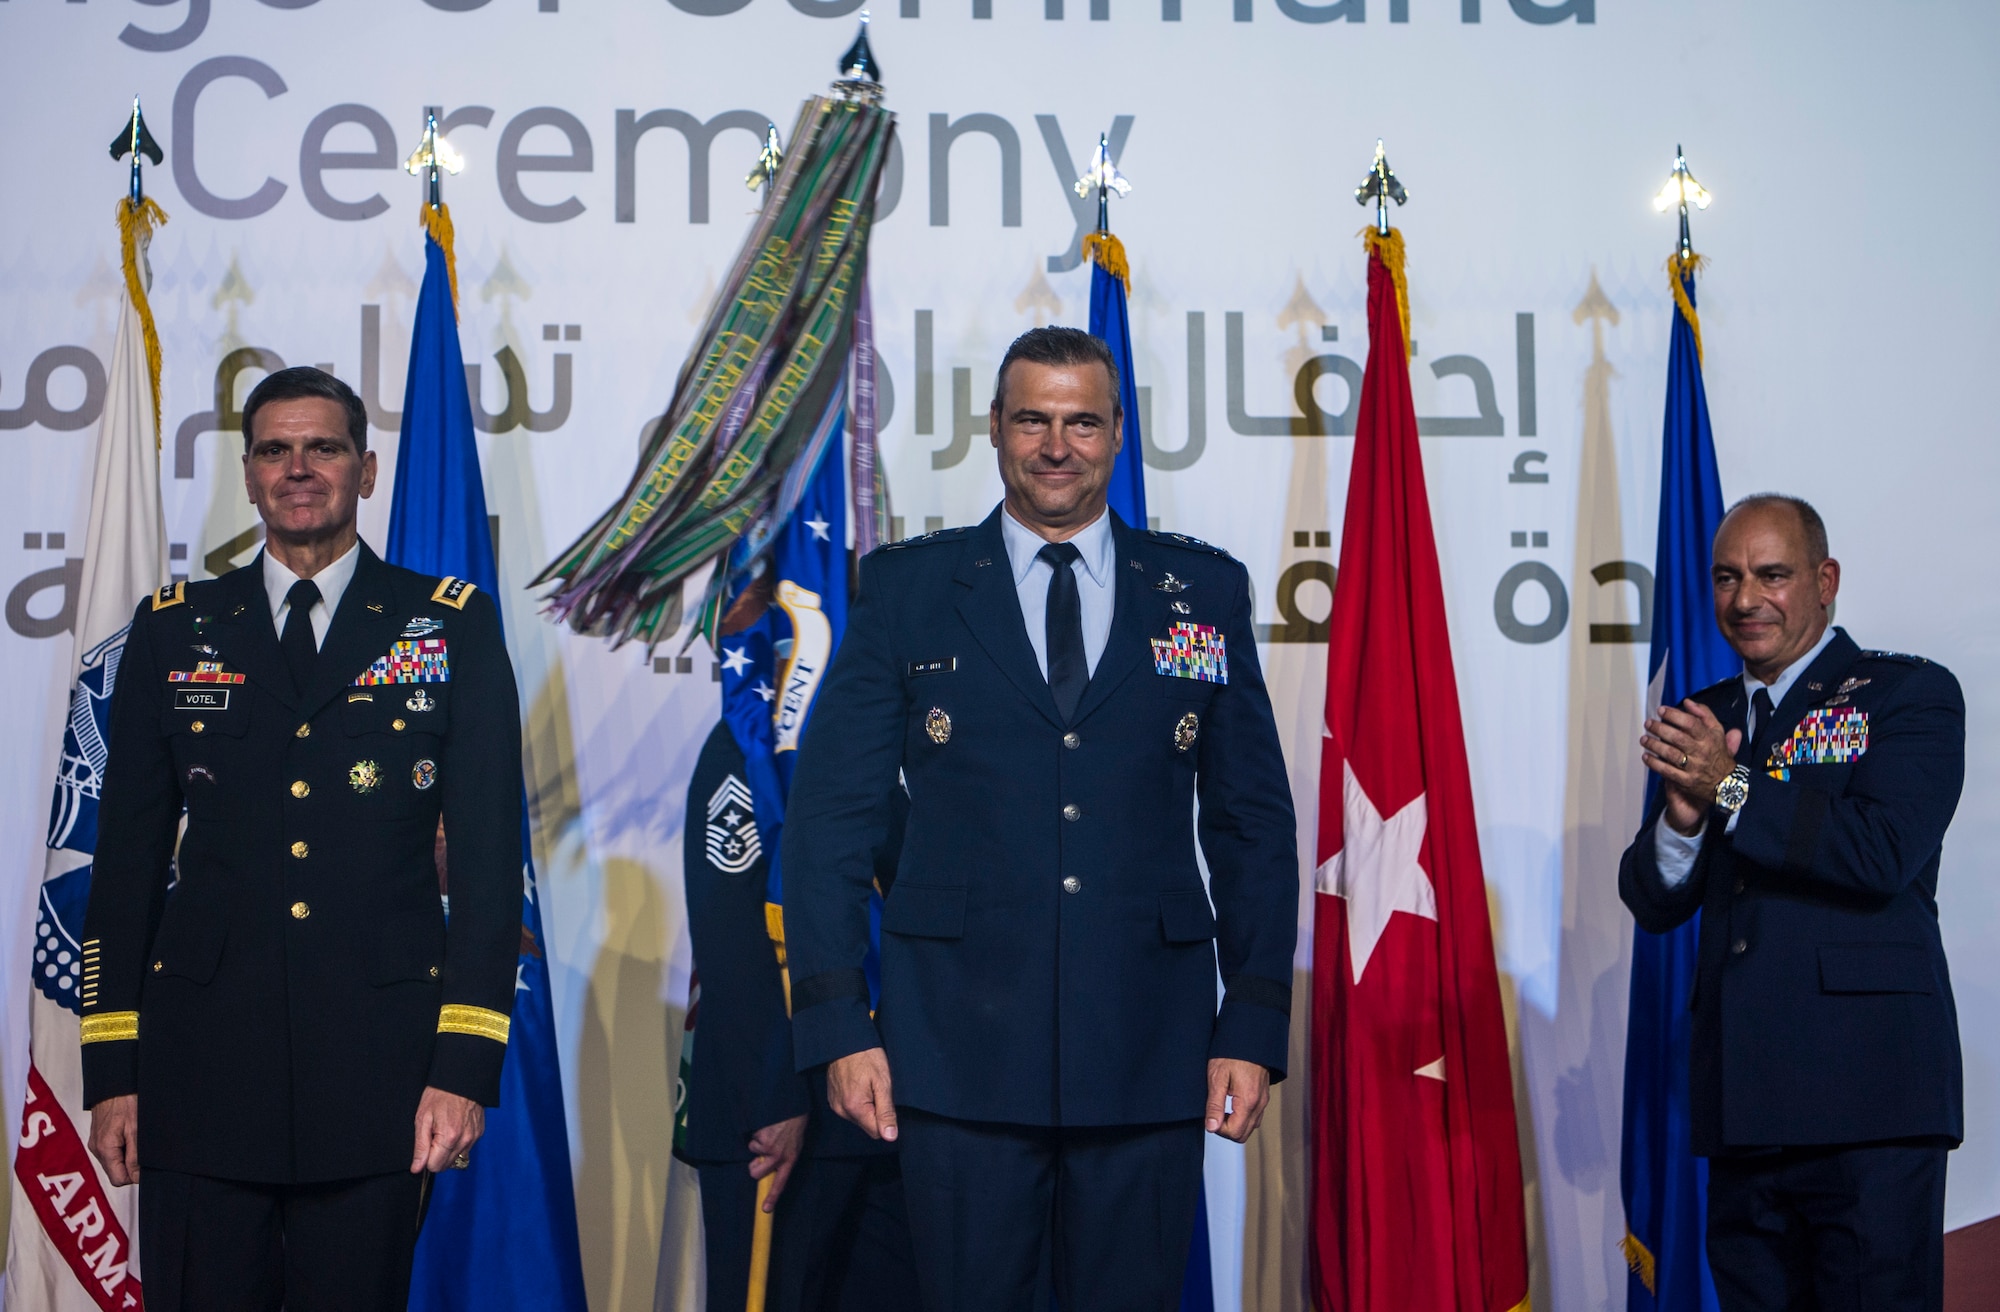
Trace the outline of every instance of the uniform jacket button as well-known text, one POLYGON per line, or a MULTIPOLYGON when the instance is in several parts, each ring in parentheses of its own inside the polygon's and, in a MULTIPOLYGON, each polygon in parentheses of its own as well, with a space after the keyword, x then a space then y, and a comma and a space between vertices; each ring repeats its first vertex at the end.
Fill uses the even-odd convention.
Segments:
POLYGON ((1063 817, 1069 821, 1076 821, 1080 819, 1082 812, 1078 805, 1071 803, 1064 806, 1062 810, 1063 817))
POLYGON ((1080 747, 1081 740, 1079 735, 1073 731, 1065 733, 1062 740, 1063 744, 1066 748, 1074 750, 1080 747))
POLYGON ((293 918, 299 920, 304 920, 312 913, 308 904, 303 901, 297 901, 290 906, 290 913, 293 918))
POLYGON ((190 728, 193 733, 199 734, 205 731, 205 722, 196 720, 191 723, 190 728))
POLYGON ((1067 876, 1062 882, 1062 886, 1065 892, 1072 894, 1078 893, 1082 887, 1082 882, 1077 876, 1067 876))
POLYGON ((291 795, 298 799, 305 799, 310 794, 310 784, 304 780, 296 780, 290 787, 291 795))
POLYGON ((152 966, 152 970, 156 973, 162 971, 164 965, 163 960, 156 960, 152 966))
POLYGON ((1746 883, 1743 879, 1739 878, 1734 881, 1733 888, 1734 893, 1740 895, 1746 892, 1746 883))
POLYGON ((400 732, 406 728, 406 722, 400 718, 392 720, 392 730, 400 732))
POLYGON ((1732 946, 1732 952, 1739 955, 1747 952, 1749 946, 1746 939, 1737 939, 1732 946))
POLYGON ((440 968, 434 965, 429 968, 429 974, 431 978, 438 978, 440 974, 440 968))
POLYGON ((295 731, 295 737, 302 739, 309 738, 311 731, 311 727, 309 723, 302 723, 295 731))
POLYGON ((290 853, 294 858, 303 859, 309 855, 309 847, 305 841, 301 840, 293 843, 290 848, 290 853))

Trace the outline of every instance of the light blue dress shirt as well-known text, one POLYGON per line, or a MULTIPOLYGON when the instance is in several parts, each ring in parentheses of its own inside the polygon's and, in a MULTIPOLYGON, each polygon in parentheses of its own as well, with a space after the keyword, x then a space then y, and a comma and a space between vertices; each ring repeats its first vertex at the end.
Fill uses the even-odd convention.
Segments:
MULTIPOLYGON (((1069 541, 1079 549, 1079 558, 1071 567, 1077 578, 1087 668, 1093 674, 1107 644, 1115 600, 1115 540, 1107 510, 1069 541)), ((1045 680, 1048 672, 1046 607, 1052 567, 1037 556, 1048 541, 1021 523, 1003 508, 1001 519, 1003 538, 1029 638, 1045 680)))
MULTIPOLYGON (((1661 881, 1669 887, 1677 887, 1690 877, 1705 833, 1705 823, 1694 835, 1684 836, 1673 830, 1662 813, 1655 826, 1656 862, 1661 881)), ((1754 694, 1757 689, 1767 687, 1774 710, 1782 702, 1793 685, 1827 647, 1836 633, 1830 623, 1814 647, 1789 666, 1768 686, 1757 680, 1746 669, 1741 676, 1747 704, 1752 707, 1746 720, 1746 734, 1754 736, 1758 729, 1754 719, 1754 694)), ((1734 833, 1741 811, 1730 814, 1724 833, 1734 833)))

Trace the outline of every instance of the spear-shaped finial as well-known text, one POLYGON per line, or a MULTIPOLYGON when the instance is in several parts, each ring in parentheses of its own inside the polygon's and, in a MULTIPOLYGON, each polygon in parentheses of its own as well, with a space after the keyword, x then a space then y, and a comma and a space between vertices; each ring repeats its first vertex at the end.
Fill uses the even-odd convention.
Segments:
POLYGON ((424 134, 418 146, 404 162, 405 171, 426 181, 426 204, 435 210, 441 206, 441 174, 447 172, 456 176, 463 168, 463 157, 438 132, 435 111, 427 111, 424 134))
POLYGON ((1690 203, 1697 209, 1705 210, 1712 201, 1712 195, 1695 180, 1688 167, 1682 148, 1677 143, 1675 163, 1669 178, 1654 199, 1655 210, 1663 212, 1672 206, 1678 206, 1679 228, 1679 255, 1684 262, 1692 258, 1689 212, 1690 203))
POLYGON ((1121 197, 1129 194, 1131 185, 1118 169, 1109 152, 1107 135, 1101 133, 1090 166, 1073 186, 1078 197, 1088 198, 1094 189, 1098 201, 1097 232, 1108 232, 1108 198, 1114 192, 1121 197))
POLYGON ((141 158, 146 158, 156 165, 163 163, 164 153, 145 126, 138 97, 135 93, 130 120, 110 144, 110 155, 115 160, 121 159, 129 150, 131 154, 129 200, 134 209, 144 201, 141 158))
POLYGON ((1399 207, 1407 202, 1408 192, 1387 164, 1383 141, 1378 139, 1370 172, 1362 185, 1355 192, 1357 203, 1365 205, 1373 200, 1376 207, 1376 224, 1378 233, 1385 236, 1390 232, 1386 204, 1392 199, 1399 207))
POLYGON ((780 171, 784 158, 778 131, 774 123, 767 123, 767 134, 756 163, 750 171, 745 180, 746 187, 753 192, 762 187, 768 188, 780 171))
POLYGON ((860 15, 860 26, 856 38, 839 60, 839 75, 831 86, 836 99, 879 106, 883 97, 882 70, 869 41, 870 12, 864 8, 860 15))

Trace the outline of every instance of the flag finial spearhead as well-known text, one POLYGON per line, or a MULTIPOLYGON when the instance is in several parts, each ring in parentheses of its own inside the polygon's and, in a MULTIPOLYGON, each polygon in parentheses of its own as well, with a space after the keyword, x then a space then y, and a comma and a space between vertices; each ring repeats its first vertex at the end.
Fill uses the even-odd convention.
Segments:
POLYGON ((745 178, 746 188, 753 192, 764 186, 768 198, 769 188, 782 168, 784 157, 778 130, 774 123, 767 123, 767 133, 756 163, 745 178))
POLYGON ((1355 195, 1358 204, 1366 205, 1372 201, 1375 205, 1377 232, 1385 237, 1389 231, 1387 204, 1392 200, 1399 206, 1407 203, 1408 192, 1388 165, 1383 141, 1378 139, 1371 168, 1363 184, 1356 188, 1355 195))
POLYGON ((1712 201, 1712 196, 1694 177, 1688 167, 1683 149, 1677 144, 1675 162, 1669 177, 1652 201, 1657 212, 1664 212, 1670 208, 1677 208, 1679 221, 1679 255, 1684 262, 1693 257, 1689 220, 1689 207, 1704 211, 1712 201))
POLYGON ((1130 193, 1131 185, 1118 169, 1109 152, 1107 133, 1100 135, 1090 166, 1072 186, 1078 197, 1087 198, 1095 191, 1098 201, 1097 231, 1108 231, 1108 199, 1113 192, 1122 198, 1130 193))
POLYGON ((448 173, 455 175, 462 171, 464 159, 438 131, 435 111, 427 111, 425 129, 420 143, 404 162, 405 171, 424 180, 427 185, 426 203, 434 209, 441 205, 441 174, 448 173))
POLYGON ((873 53, 869 38, 870 12, 864 8, 860 15, 860 26, 856 38, 839 60, 839 76, 832 85, 836 97, 879 105, 882 95, 882 69, 873 53))
POLYGON ((132 155, 130 167, 130 202, 135 208, 144 200, 142 166, 142 158, 158 165, 164 162, 164 153, 150 133, 144 121, 139 98, 135 93, 131 117, 110 144, 110 156, 115 160, 122 159, 128 152, 132 155))

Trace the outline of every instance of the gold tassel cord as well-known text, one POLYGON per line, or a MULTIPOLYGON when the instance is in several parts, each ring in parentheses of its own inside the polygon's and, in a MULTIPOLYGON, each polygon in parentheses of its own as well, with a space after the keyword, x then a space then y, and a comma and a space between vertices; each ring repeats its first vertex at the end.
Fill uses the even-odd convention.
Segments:
POLYGON ((1679 311, 1688 322, 1693 333, 1699 363, 1703 358, 1701 329, 1697 312, 1686 291, 1683 280, 1698 275, 1708 264, 1707 258, 1691 251, 1685 261, 1678 251, 1667 260, 1672 295, 1679 311))
POLYGON ((128 197, 117 201, 117 218, 120 232, 122 265, 127 293, 139 317, 150 382, 155 426, 156 450, 160 448, 162 424, 162 352, 147 292, 139 270, 141 234, 148 243, 153 232, 169 220, 162 208, 149 197, 134 206, 128 197))
POLYGON ((454 248, 454 232, 448 206, 441 202, 435 208, 427 203, 421 206, 421 225, 430 239, 436 241, 441 248, 447 268, 455 320, 457 316, 459 300, 454 248))
POLYGON ((1406 251, 1403 237, 1399 229, 1393 227, 1384 235, 1371 226, 1362 230, 1365 248, 1370 254, 1379 258, 1390 275, 1395 287, 1407 359, 1410 352, 1411 333, 1409 304, 1405 269, 1406 251))
POLYGON ((1131 289, 1130 267, 1125 249, 1119 238, 1107 231, 1094 231, 1086 234, 1082 240, 1081 249, 1084 258, 1093 260, 1109 274, 1119 278, 1129 297, 1131 289))

